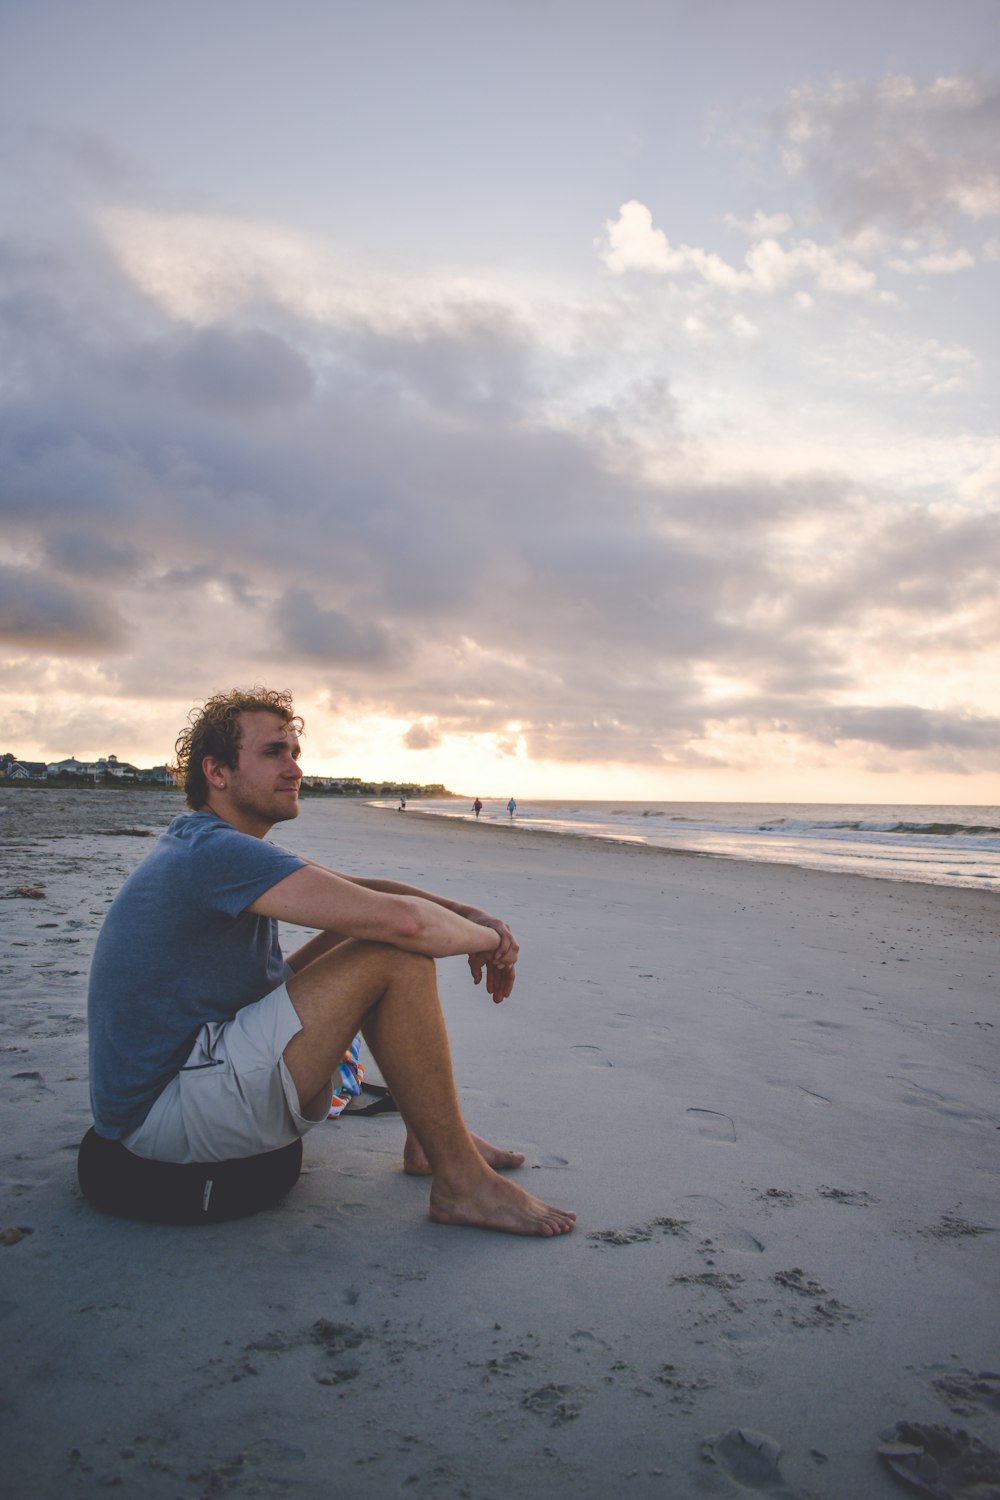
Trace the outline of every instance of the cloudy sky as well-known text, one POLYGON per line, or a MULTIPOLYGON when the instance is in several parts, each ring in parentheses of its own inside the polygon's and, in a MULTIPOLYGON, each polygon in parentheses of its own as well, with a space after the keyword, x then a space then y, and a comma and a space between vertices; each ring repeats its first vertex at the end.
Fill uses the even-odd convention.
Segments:
POLYGON ((308 770, 444 782, 468 794, 999 802, 1000 398, 1000 0, 431 0, 0 0, 0 749, 47 758, 115 753, 143 764, 165 759, 190 705, 218 688, 261 681, 292 689, 306 718, 308 770))

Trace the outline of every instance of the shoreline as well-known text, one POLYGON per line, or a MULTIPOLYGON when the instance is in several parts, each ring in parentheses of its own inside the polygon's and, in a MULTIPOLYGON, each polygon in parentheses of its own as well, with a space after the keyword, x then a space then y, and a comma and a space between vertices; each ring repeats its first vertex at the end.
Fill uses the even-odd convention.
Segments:
MULTIPOLYGON (((870 882, 891 886, 915 887, 977 895, 995 901, 1000 891, 991 887, 952 884, 940 881, 869 873, 858 870, 825 868, 789 860, 764 860, 733 854, 654 844, 632 839, 579 832, 565 833, 549 829, 536 829, 494 820, 484 822, 469 818, 467 814, 421 814, 419 810, 407 808, 404 817, 414 813, 425 826, 440 824, 454 827, 459 825, 478 832, 488 831, 498 838, 519 834, 523 839, 560 841, 570 848, 583 844, 593 848, 605 847, 633 851, 654 858, 705 861, 757 870, 795 871, 804 876, 825 876, 870 882)), ((375 813, 399 815, 397 809, 380 806, 369 799, 366 805, 375 813)))
MULTIPOLYGON (((895 885, 924 886, 945 890, 969 890, 992 898, 1000 894, 1000 884, 992 884, 993 872, 974 877, 941 879, 927 873, 872 871, 829 859, 824 863, 817 857, 763 858, 745 852, 650 842, 640 836, 631 837, 530 826, 496 817, 478 821, 468 816, 468 810, 432 813, 412 804, 404 810, 428 827, 438 822, 490 830, 497 836, 518 833, 533 840, 566 839, 572 845, 609 846, 643 851, 651 855, 739 864, 754 868, 793 869, 803 873, 842 875, 895 885)), ((171 816, 188 811, 178 788, 105 785, 45 787, 12 783, 20 791, 69 792, 74 799, 82 793, 110 790, 138 798, 148 793, 160 800, 165 793, 176 800, 171 816)), ((364 793, 343 795, 309 791, 300 794, 303 809, 313 803, 337 806, 361 805, 379 813, 399 813, 400 809, 364 793)), ((432 800, 461 802, 456 795, 432 800)), ((778 808, 783 804, 766 804, 778 808)))

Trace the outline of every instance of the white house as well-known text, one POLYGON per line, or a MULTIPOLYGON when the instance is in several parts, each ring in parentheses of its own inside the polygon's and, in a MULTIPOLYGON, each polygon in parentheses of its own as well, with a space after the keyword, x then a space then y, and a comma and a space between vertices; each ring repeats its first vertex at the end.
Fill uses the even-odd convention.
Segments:
POLYGON ((102 758, 97 761, 94 767, 95 774, 99 779, 112 778, 120 780, 135 780, 138 773, 137 768, 129 763, 120 762, 115 754, 110 754, 106 758, 102 758))
POLYGON ((95 770, 94 763, 81 762, 72 756, 61 761, 47 764, 46 773, 49 777, 55 777, 61 775, 71 775, 81 777, 93 777, 95 770))
POLYGON ((5 773, 7 778, 17 780, 28 779, 37 780, 44 779, 47 774, 47 768, 44 762, 13 761, 6 764, 5 773))
POLYGON ((155 767, 139 770, 137 774, 137 778, 140 784, 170 786, 175 785, 174 778, 165 764, 155 767))

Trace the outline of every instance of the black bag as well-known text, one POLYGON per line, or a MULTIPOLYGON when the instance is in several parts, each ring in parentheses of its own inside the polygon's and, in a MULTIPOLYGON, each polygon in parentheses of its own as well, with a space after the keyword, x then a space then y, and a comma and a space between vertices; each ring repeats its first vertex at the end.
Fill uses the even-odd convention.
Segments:
POLYGON ((99 1137, 92 1126, 83 1139, 78 1152, 78 1181, 84 1197, 100 1210, 123 1217, 164 1224, 216 1223, 252 1214, 283 1199, 301 1175, 302 1139, 264 1154, 222 1161, 179 1164, 147 1160, 129 1151, 120 1141, 99 1137))

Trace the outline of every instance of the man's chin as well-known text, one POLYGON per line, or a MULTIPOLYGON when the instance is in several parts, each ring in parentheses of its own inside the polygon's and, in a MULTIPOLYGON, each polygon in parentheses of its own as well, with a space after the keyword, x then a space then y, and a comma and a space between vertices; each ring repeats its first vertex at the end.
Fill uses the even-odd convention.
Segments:
POLYGON ((300 806, 297 798, 291 799, 286 797, 282 801, 277 812, 276 821, 287 821, 296 819, 299 815, 300 810, 300 806))

